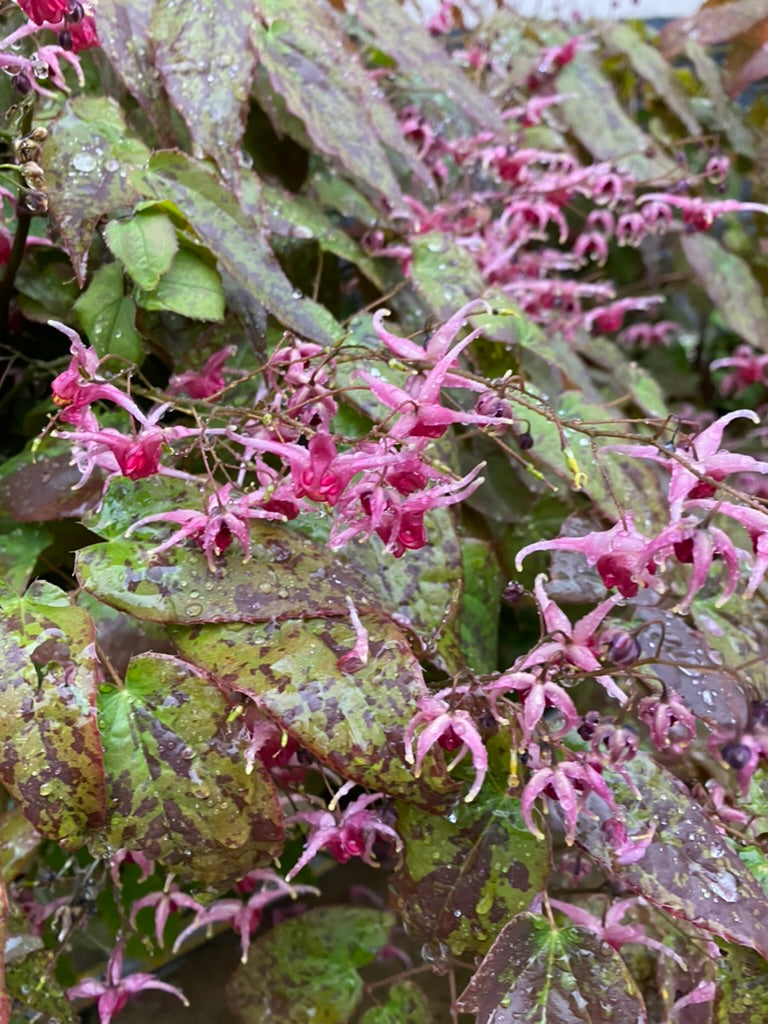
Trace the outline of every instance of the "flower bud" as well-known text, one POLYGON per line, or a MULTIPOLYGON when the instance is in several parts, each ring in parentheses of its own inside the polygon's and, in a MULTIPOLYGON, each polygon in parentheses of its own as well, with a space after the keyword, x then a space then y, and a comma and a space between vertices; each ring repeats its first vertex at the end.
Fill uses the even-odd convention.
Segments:
POLYGON ((42 216, 48 213, 48 196, 44 192, 32 189, 21 194, 19 198, 18 207, 19 212, 34 216, 42 216))
POLYGON ((637 639, 633 634, 620 631, 616 631, 609 641, 606 654, 609 660, 617 665, 632 665, 641 658, 641 648, 637 639))
POLYGON ((23 95, 28 94, 32 89, 32 84, 28 76, 23 71, 18 73, 11 78, 11 84, 15 90, 23 95))
POLYGON ((516 438, 519 448, 524 451, 529 450, 534 446, 534 441, 530 432, 526 431, 517 434, 516 438))
POLYGON ((85 12, 83 7, 79 0, 70 0, 67 11, 64 16, 66 22, 73 24, 80 22, 85 17, 85 12))
POLYGON ((58 33, 58 43, 61 48, 65 50, 73 50, 73 41, 71 33, 66 29, 65 29, 58 33))
POLYGON ((515 581, 509 581, 504 588, 502 595, 502 600, 509 605, 513 605, 517 603, 525 593, 525 589, 522 585, 515 581))
POLYGON ((742 769, 749 763, 751 756, 751 751, 749 747, 744 744, 735 741, 731 741, 723 746, 720 752, 723 759, 730 767, 737 771, 742 769))

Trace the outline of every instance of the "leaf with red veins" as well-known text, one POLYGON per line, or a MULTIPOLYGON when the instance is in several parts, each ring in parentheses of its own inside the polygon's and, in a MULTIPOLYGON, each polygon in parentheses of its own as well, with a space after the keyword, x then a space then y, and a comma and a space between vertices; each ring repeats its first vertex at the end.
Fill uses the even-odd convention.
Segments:
POLYGON ((96 696, 99 677, 93 621, 83 609, 71 605, 69 596, 50 584, 35 581, 23 597, 3 595, 0 623, 0 654, 3 666, 0 698, 0 780, 39 833, 67 848, 78 848, 90 832, 102 826, 105 810, 103 755, 96 714, 96 696))
POLYGON ((599 794, 589 798, 588 813, 578 817, 575 841, 603 868, 625 886, 673 917, 682 917, 704 933, 751 948, 768 958, 768 917, 765 912, 765 896, 760 884, 724 839, 719 826, 693 798, 688 788, 649 757, 639 756, 621 767, 626 780, 612 775, 611 791, 620 815, 633 832, 640 832, 654 822, 657 829, 641 860, 623 864, 606 832, 606 822, 617 814, 599 794))

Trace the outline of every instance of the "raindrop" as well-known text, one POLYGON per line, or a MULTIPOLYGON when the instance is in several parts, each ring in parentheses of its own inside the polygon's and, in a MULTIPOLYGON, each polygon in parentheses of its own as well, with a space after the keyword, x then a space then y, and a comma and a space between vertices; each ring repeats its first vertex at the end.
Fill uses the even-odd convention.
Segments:
POLYGON ((77 170, 85 173, 93 170, 96 166, 96 161, 92 155, 86 152, 84 153, 78 153, 73 157, 72 162, 73 167, 77 170))
POLYGON ((202 604, 194 602, 186 606, 185 611, 188 616, 196 616, 202 613, 203 609, 202 604))

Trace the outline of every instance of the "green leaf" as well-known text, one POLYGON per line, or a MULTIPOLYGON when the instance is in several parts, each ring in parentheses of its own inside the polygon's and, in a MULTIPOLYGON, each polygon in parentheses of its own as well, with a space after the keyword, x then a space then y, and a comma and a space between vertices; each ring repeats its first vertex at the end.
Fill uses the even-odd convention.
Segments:
POLYGON ((447 816, 432 816, 410 806, 398 804, 397 830, 404 843, 403 860, 392 876, 390 891, 394 906, 406 922, 410 936, 423 943, 436 959, 443 959, 445 947, 456 956, 487 952, 505 922, 530 905, 532 899, 544 888, 549 869, 549 846, 535 838, 521 821, 518 800, 508 795, 503 781, 489 780, 478 798, 470 804, 461 803, 447 816))
POLYGON ((148 210, 137 214, 127 221, 111 220, 104 230, 106 242, 114 256, 122 262, 125 270, 139 287, 147 291, 152 291, 157 287, 161 277, 168 272, 178 249, 178 240, 173 222, 167 215, 156 210, 148 210))
POLYGON ((135 327, 136 305, 132 297, 124 295, 123 272, 119 263, 115 262, 101 266, 94 274, 90 284, 74 305, 81 327, 100 356, 113 355, 120 357, 131 363, 140 364, 143 359, 143 342, 135 327))
POLYGON ((724 838, 716 823, 692 797, 688 788, 649 757, 642 754, 621 767, 626 779, 614 775, 609 784, 630 835, 639 835, 655 824, 655 834, 642 859, 632 864, 620 864, 601 826, 601 822, 617 813, 593 795, 590 818, 583 814, 579 819, 576 840, 600 865, 623 884, 669 914, 684 918, 707 936, 711 935, 754 949, 763 956, 768 956, 768 920, 765 913, 765 898, 761 886, 724 838))
MULTIPOLYGON (((55 1021, 59 1024, 78 1024, 80 1018, 75 1012, 60 983, 55 976, 56 956, 54 950, 33 949, 24 955, 16 957, 7 957, 5 979, 8 995, 12 998, 16 1012, 11 1018, 12 1022, 34 1019, 55 1021), (24 1014, 19 1013, 19 1008, 23 1008, 24 1014)), ((10 934, 9 941, 10 946, 32 943, 36 937, 27 934, 10 934)))
POLYGON ((457 1008, 462 1012, 477 1014, 477 1024, 503 1024, 519 1021, 528 1024, 582 1024, 586 1021, 609 1021, 613 1024, 645 1024, 647 1017, 645 1007, 635 982, 619 954, 593 933, 581 927, 555 928, 543 916, 521 913, 506 925, 458 1001, 457 1008))
POLYGON ((728 947, 715 962, 717 991, 715 1009, 715 1024, 765 1024, 765 994, 768 989, 768 965, 765 960, 752 951, 737 947, 728 947))
POLYGON ((754 276, 747 261, 725 249, 718 240, 705 233, 700 232, 681 236, 681 243, 686 261, 696 276, 700 285, 716 307, 728 327, 752 345, 768 352, 768 306, 765 301, 763 289, 754 276))
POLYGON ((53 539, 51 531, 36 524, 24 523, 0 535, 0 577, 9 588, 20 594, 26 587, 39 556, 51 543, 53 539))
POLYGON ((100 825, 106 812, 101 745, 97 727, 95 702, 97 670, 93 625, 86 611, 70 605, 66 594, 47 583, 34 583, 24 597, 3 597, 0 631, 0 779, 38 832, 70 849, 81 845, 88 833, 100 825))
POLYGON ((168 271, 161 277, 157 288, 150 292, 139 290, 137 301, 143 308, 154 311, 168 310, 193 319, 219 321, 224 317, 225 299, 220 276, 216 270, 189 250, 183 249, 176 254, 168 271))
POLYGON ((229 701, 201 671, 173 656, 151 653, 133 657, 127 669, 124 688, 102 686, 99 698, 99 720, 104 746, 104 764, 109 813, 105 837, 109 846, 139 850, 175 872, 212 886, 225 886, 278 855, 282 845, 281 814, 274 786, 258 758, 249 775, 243 755, 244 741, 237 725, 229 722, 229 701))
POLYGON ((430 232, 413 238, 412 246, 413 258, 411 276, 417 289, 423 296, 436 316, 441 319, 451 316, 465 303, 482 295, 485 289, 485 284, 472 255, 447 235, 439 232, 430 232))
POLYGON ((368 1010, 360 1020, 360 1024, 430 1024, 432 1018, 427 1000, 424 994, 413 982, 406 981, 394 984, 388 990, 386 1003, 368 1010))
POLYGON ((478 673, 490 673, 497 669, 498 630, 503 581, 498 561, 490 544, 478 538, 464 538, 461 545, 463 586, 459 616, 462 653, 468 666, 478 673))
POLYGON ((149 39, 155 71, 159 73, 168 96, 185 121, 194 144, 216 161, 226 179, 236 183, 239 176, 238 156, 245 127, 250 89, 256 63, 256 55, 248 40, 257 12, 257 4, 252 0, 196 0, 194 18, 183 4, 162 3, 155 5, 149 29, 149 39), (234 39, 241 41, 241 45, 233 46, 234 39))
POLYGON ((161 152, 153 155, 148 171, 133 176, 133 184, 147 197, 173 201, 182 211, 203 243, 238 284, 257 299, 288 328, 321 344, 329 345, 341 335, 339 325, 325 308, 305 297, 297 297, 295 289, 280 267, 267 242, 264 227, 243 209, 234 195, 192 158, 176 152, 161 152))
POLYGON ((130 181, 130 172, 144 165, 149 158, 149 152, 145 145, 129 133, 120 107, 110 98, 81 96, 67 102, 62 112, 52 124, 43 152, 43 165, 46 173, 50 217, 60 236, 62 246, 70 257, 80 287, 85 284, 88 254, 95 227, 102 217, 132 204, 140 195, 130 181))
POLYGON ((369 633, 370 654, 365 666, 344 672, 338 660, 353 648, 355 634, 349 618, 296 618, 253 625, 199 626, 192 629, 171 628, 171 636, 183 656, 216 678, 226 688, 249 695, 261 711, 303 746, 342 775, 371 788, 426 806, 441 805, 456 789, 437 754, 418 780, 404 760, 403 732, 416 710, 418 700, 427 695, 421 668, 411 652, 401 630, 385 618, 361 612, 361 621, 369 633))
POLYGON ((252 527, 251 557, 247 563, 235 548, 220 558, 213 574, 201 550, 195 546, 177 546, 150 558, 151 545, 118 540, 82 549, 76 555, 76 573, 84 588, 100 600, 143 619, 166 623, 253 622, 289 617, 348 616, 347 594, 354 594, 362 611, 366 603, 376 607, 376 599, 355 570, 346 567, 327 550, 279 526, 260 522, 252 527))
POLYGON ((362 996, 363 986, 357 969, 370 963, 387 941, 394 922, 393 915, 380 911, 350 907, 324 907, 311 910, 302 916, 279 924, 256 941, 251 947, 248 962, 238 968, 227 988, 228 1001, 242 1024, 262 1024, 269 1019, 285 1024, 347 1024, 362 996))

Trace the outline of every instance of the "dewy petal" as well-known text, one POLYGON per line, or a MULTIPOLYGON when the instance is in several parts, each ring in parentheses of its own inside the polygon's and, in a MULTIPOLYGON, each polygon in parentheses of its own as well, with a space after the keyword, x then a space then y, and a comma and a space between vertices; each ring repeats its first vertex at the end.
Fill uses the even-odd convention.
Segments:
POLYGON ((470 752, 475 773, 475 778, 471 787, 464 798, 465 802, 470 803, 479 793, 487 773, 488 765, 487 751, 475 724, 467 712, 457 711, 454 715, 452 725, 455 732, 462 740, 470 752))
POLYGON ((539 840, 544 840, 545 834, 535 824, 532 818, 532 809, 536 800, 552 781, 554 773, 551 768, 545 767, 535 771, 524 788, 521 798, 520 811, 524 822, 531 833, 539 840))
POLYGON ((752 409, 740 409, 731 412, 719 418, 708 427, 702 431, 692 440, 691 445, 694 456, 698 461, 703 461, 717 452, 720 448, 725 427, 734 420, 740 418, 748 418, 758 425, 760 418, 752 409))

